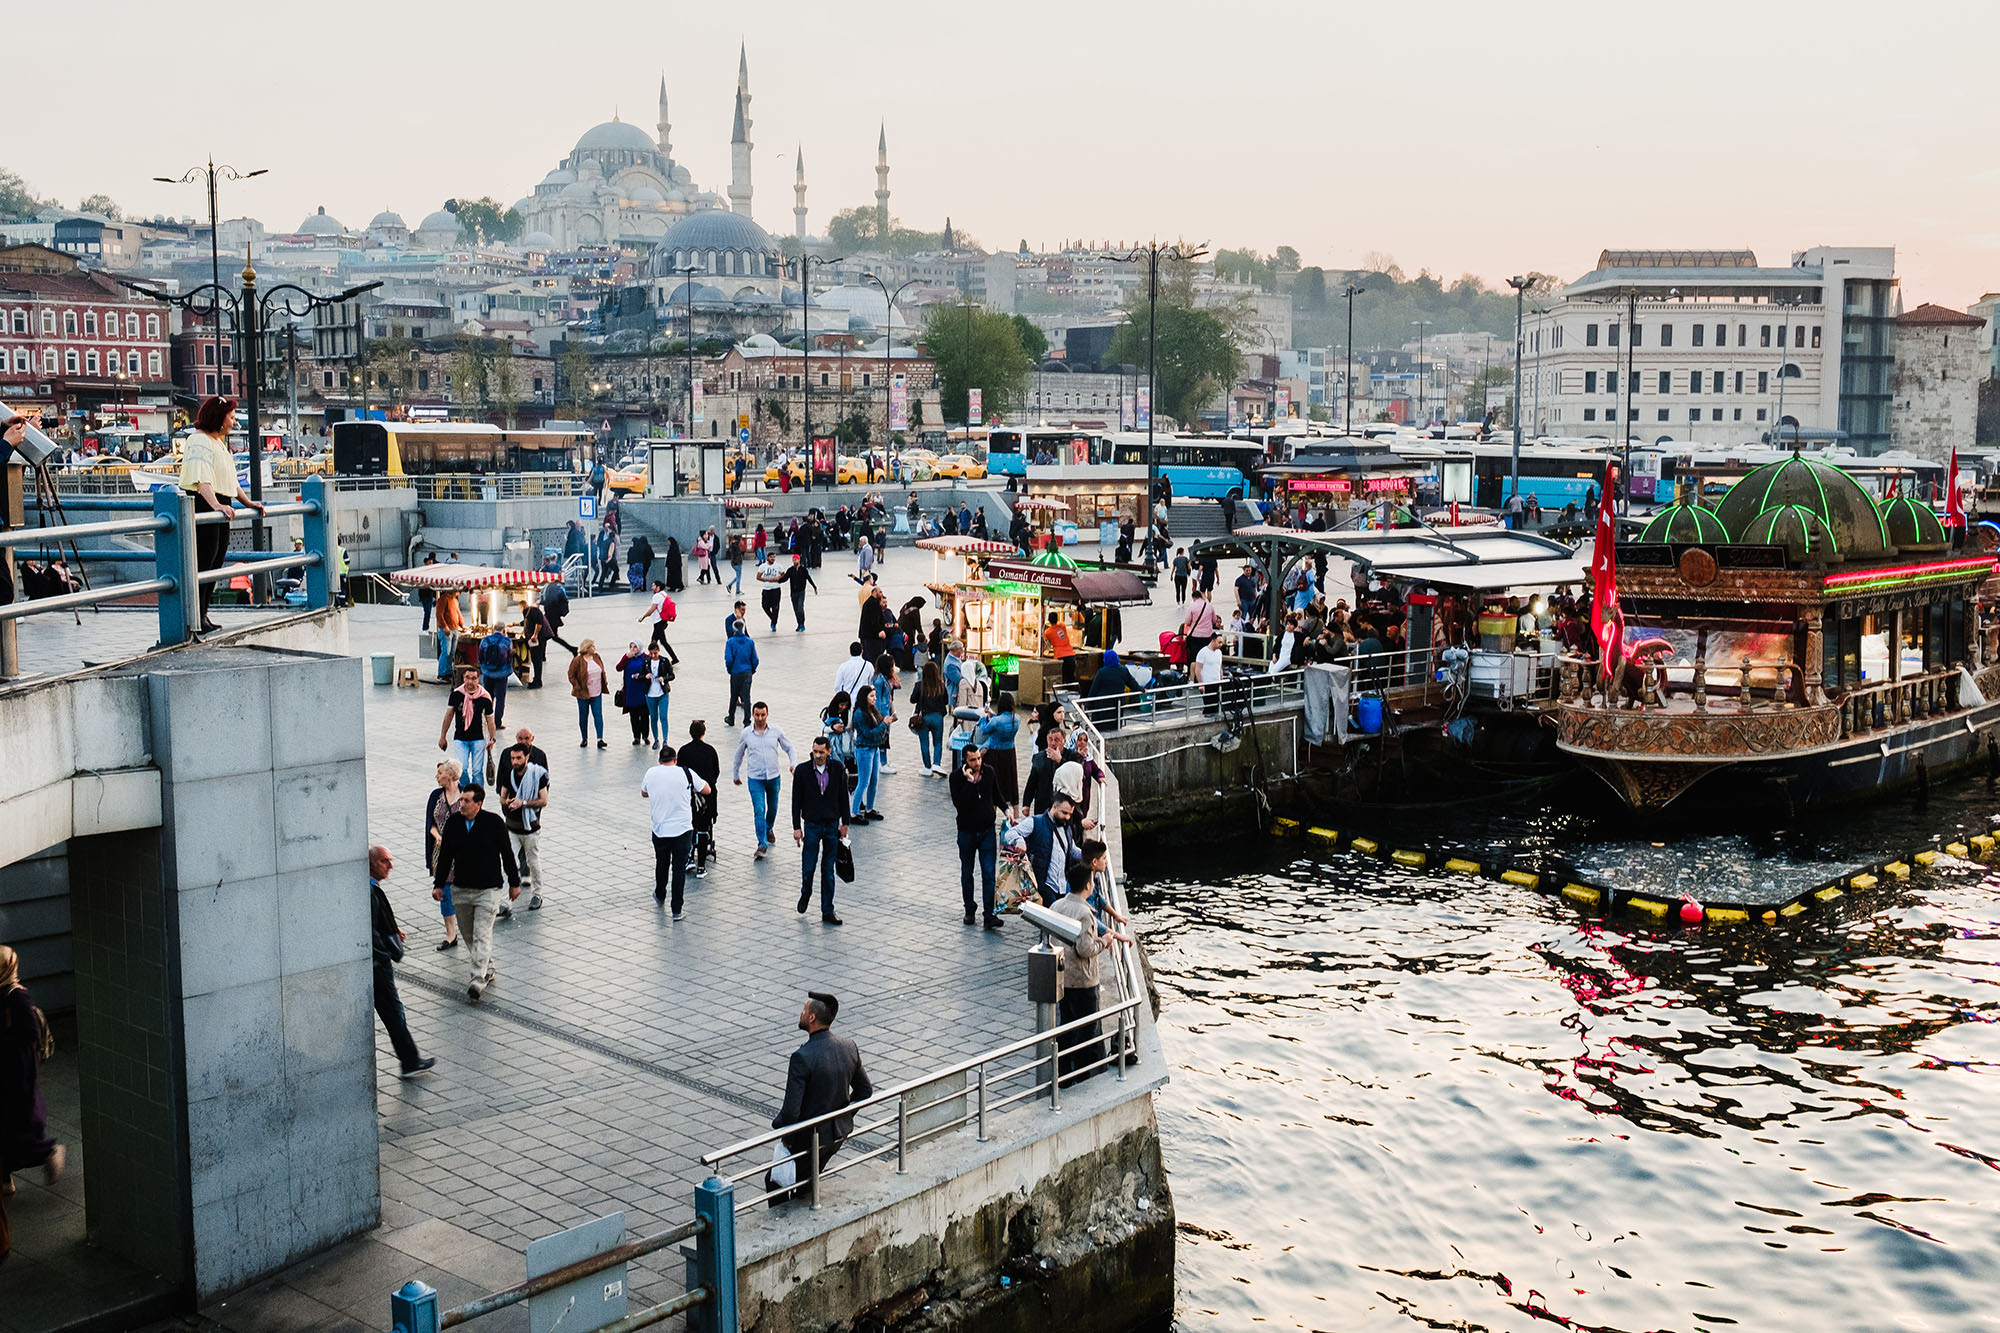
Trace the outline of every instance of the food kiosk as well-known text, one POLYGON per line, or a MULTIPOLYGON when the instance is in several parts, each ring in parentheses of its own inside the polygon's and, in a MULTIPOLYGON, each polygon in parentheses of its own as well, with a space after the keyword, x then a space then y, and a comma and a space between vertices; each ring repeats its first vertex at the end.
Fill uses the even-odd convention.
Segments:
POLYGON ((1045 550, 1031 560, 994 558, 985 562, 984 579, 962 583, 952 588, 956 631, 969 650, 988 662, 999 688, 1012 690, 1023 704, 1044 702, 1066 683, 1087 683, 1101 663, 1102 649, 1089 646, 1114 636, 1116 608, 1150 602, 1144 581, 1128 570, 1082 568, 1056 550, 1045 550), (1051 613, 1074 653, 1058 656, 1048 639, 1051 613))
POLYGON ((1013 506, 1016 512, 1026 517, 1030 528, 1028 543, 1031 550, 1040 551, 1060 548, 1062 542, 1058 532, 1058 524, 1066 519, 1070 512, 1069 504, 1044 496, 1029 495, 1017 499, 1013 506))
MULTIPOLYGON (((450 563, 438 563, 409 568, 389 575, 390 582, 403 588, 434 591, 440 599, 465 595, 469 598, 463 608, 466 630, 459 638, 453 657, 454 666, 476 665, 478 642, 497 627, 505 630, 513 641, 517 671, 528 659, 521 613, 538 601, 540 587, 560 581, 561 575, 551 571, 510 569, 450 563)), ((420 635, 419 654, 434 660, 438 654, 434 634, 420 635)))
POLYGON ((774 508, 772 500, 757 496, 731 494, 724 499, 725 520, 724 531, 725 553, 730 540, 741 542, 746 560, 750 558, 749 546, 752 536, 752 529, 764 512, 774 508))

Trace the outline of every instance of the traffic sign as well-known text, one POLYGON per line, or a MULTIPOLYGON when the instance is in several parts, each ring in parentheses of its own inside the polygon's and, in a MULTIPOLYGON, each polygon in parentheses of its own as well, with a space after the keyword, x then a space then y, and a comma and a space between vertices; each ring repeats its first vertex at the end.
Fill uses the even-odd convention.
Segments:
POLYGON ((746 427, 741 427, 738 432, 738 437, 739 443, 746 446, 750 443, 751 435, 750 430, 746 427))
POLYGON ((579 519, 590 520, 595 518, 597 502, 595 497, 591 495, 585 495, 578 498, 579 519))

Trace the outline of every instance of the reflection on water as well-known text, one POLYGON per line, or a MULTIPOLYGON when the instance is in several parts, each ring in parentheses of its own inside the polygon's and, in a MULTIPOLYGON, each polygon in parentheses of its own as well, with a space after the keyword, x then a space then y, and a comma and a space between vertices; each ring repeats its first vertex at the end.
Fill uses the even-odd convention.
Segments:
MULTIPOLYGON (((1550 1328, 1622 1330, 1993 1327, 2000 1284, 2000 1102, 1998 875, 1960 862, 1782 925, 1677 931, 1623 919, 1596 923, 1527 890, 1336 854, 1307 859, 1290 843, 1183 878, 1134 876, 1164 1003, 1163 1033, 1175 1073, 1158 1109, 1180 1222, 1180 1329, 1550 1328)), ((1742 857, 1842 865, 1928 844, 1938 832, 1983 825, 1994 804, 1981 789, 1931 804, 1840 816, 1770 835, 1742 857)), ((1549 816, 1533 823, 1548 854, 1568 857, 1602 834, 1549 816)), ((1646 873, 1687 871, 1655 856, 1646 873)), ((1500 842, 1498 828, 1460 832, 1500 842)))

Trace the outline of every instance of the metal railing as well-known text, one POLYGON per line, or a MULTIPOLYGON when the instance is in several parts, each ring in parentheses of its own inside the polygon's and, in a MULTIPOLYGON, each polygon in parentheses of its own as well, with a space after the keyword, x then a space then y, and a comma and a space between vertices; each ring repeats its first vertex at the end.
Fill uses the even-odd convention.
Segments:
POLYGON ((336 489, 343 491, 413 490, 421 500, 483 500, 537 498, 572 498, 591 493, 587 475, 564 472, 535 472, 531 473, 432 473, 389 476, 341 476, 334 478, 336 489))
POLYGON ((693 1265, 697 1280, 683 1294, 602 1323, 558 1321, 580 1333, 623 1333, 656 1325, 678 1314, 689 1314, 689 1327, 708 1333, 738 1333, 733 1189, 713 1177, 696 1188, 693 1221, 613 1247, 449 1309, 440 1309, 436 1290, 414 1279, 391 1294, 391 1327, 394 1333, 437 1333, 618 1269, 621 1287, 625 1265, 681 1242, 694 1239, 693 1265))
POLYGON ((1224 707, 1247 706, 1251 712, 1299 705, 1303 699, 1304 669, 1293 669, 1277 673, 1233 675, 1215 685, 1186 684, 1148 687, 1135 692, 1071 700, 1065 706, 1070 715, 1085 720, 1093 733, 1179 724, 1197 716, 1214 715, 1224 707))
POLYGON ((88 522, 0 531, 0 559, 17 547, 69 547, 82 538, 152 534, 152 578, 123 581, 0 606, 0 679, 19 675, 16 622, 34 616, 156 596, 161 647, 179 644, 197 636, 201 622, 199 587, 249 575, 302 567, 306 574, 306 606, 315 610, 330 607, 335 526, 330 491, 321 478, 311 478, 302 501, 267 505, 262 520, 297 515, 304 518, 304 551, 260 554, 204 571, 198 569, 194 533, 198 526, 229 523, 222 514, 195 514, 193 497, 176 488, 155 490, 148 501, 152 512, 88 522))

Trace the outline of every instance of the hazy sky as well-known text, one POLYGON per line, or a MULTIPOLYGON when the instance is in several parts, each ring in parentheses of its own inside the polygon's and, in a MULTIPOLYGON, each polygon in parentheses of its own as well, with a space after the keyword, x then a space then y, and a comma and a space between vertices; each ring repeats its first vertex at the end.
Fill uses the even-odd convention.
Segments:
POLYGON ((1444 275, 1587 271, 1602 247, 1751 248, 1768 264, 1810 244, 1896 245, 1906 301, 1963 305, 2000 286, 2000 113, 1991 86, 2000 4, 1933 0, 1907 5, 1769 0, 1614 6, 1599 3, 1209 4, 1091 0, 1076 5, 722 5, 351 0, 322 6, 194 0, 178 7, 103 0, 80 9, 40 4, 13 16, 6 166, 66 204, 102 190, 132 213, 201 211, 197 187, 154 185, 206 156, 270 175, 225 189, 223 210, 287 230, 320 204, 354 228, 387 207, 414 223, 450 196, 524 196, 589 127, 614 113, 651 130, 662 71, 671 89, 674 151, 704 189, 724 190, 738 40, 749 42, 758 221, 789 232, 793 149, 804 143, 814 232, 836 209, 871 202, 877 121, 889 131, 894 213, 907 225, 936 229, 946 215, 987 246, 1180 237, 1265 251, 1290 243, 1311 263, 1348 267, 1375 250, 1444 275))

